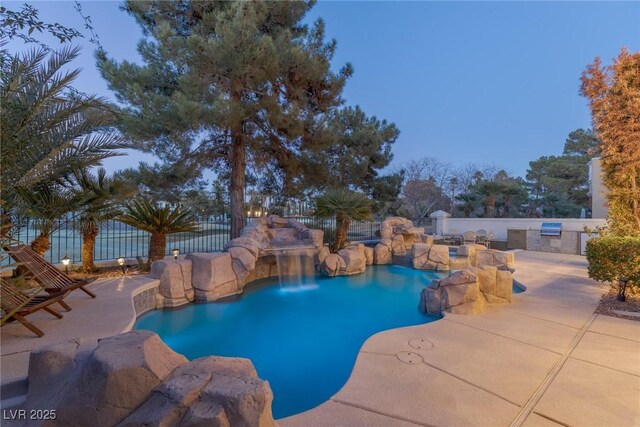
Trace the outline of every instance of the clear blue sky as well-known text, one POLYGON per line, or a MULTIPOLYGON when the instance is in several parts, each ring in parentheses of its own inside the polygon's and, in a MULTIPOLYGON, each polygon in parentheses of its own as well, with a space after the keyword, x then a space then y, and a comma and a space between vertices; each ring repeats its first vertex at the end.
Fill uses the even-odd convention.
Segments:
MULTIPOLYGON (((634 52, 640 49, 640 2, 352 2, 326 2, 318 3, 308 18, 322 17, 326 21, 327 35, 338 41, 335 68, 351 61, 356 72, 346 87, 345 96, 348 104, 358 104, 369 114, 395 122, 402 132, 394 150, 394 166, 419 157, 431 156, 460 165, 468 162, 493 163, 517 175, 523 175, 530 161, 542 155, 559 154, 569 131, 590 126, 590 117, 585 100, 578 95, 580 73, 598 55, 608 64, 624 45, 634 52)), ((137 60, 136 46, 142 33, 133 19, 118 9, 119 1, 82 1, 83 11, 91 17, 102 44, 110 55, 118 59, 137 60)), ((92 46, 85 39, 83 53, 76 65, 84 69, 77 85, 79 89, 113 98, 95 68, 92 46)), ((84 24, 69 1, 29 2, 41 11, 41 18, 81 29, 84 24)), ((111 160, 106 163, 109 169, 132 166, 145 156, 137 155, 111 160)), ((3 1, 5 6, 15 10, 22 2, 3 1)))

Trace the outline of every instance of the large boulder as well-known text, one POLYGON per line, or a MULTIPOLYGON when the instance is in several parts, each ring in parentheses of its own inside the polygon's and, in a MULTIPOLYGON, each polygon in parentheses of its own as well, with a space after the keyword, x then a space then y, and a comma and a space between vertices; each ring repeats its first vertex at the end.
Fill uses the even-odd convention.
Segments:
POLYGON ((276 426, 271 413, 272 392, 267 382, 259 379, 252 364, 248 359, 217 357, 212 356, 194 360, 178 367, 151 393, 146 401, 119 425, 124 426, 158 425, 175 426, 211 425, 216 426, 254 426, 267 427, 276 426))
POLYGON ((412 221, 406 218, 402 217, 388 217, 382 222, 382 227, 386 226, 395 227, 393 226, 403 225, 411 227, 413 225, 412 221))
POLYGON ((330 249, 326 246, 322 246, 320 247, 319 247, 316 253, 315 264, 317 266, 319 266, 326 258, 330 253, 330 249))
POLYGON ((255 267, 257 256, 244 247, 230 247, 228 251, 232 259, 239 262, 246 271, 252 271, 255 267))
POLYGON ((162 306, 167 307, 177 307, 188 303, 194 301, 194 290, 192 284, 192 262, 187 259, 168 259, 154 262, 151 267, 150 276, 160 281, 158 291, 162 302, 162 306))
POLYGON ((482 251, 476 253, 476 265, 479 266, 486 265, 500 267, 504 267, 510 269, 515 269, 515 257, 513 252, 505 252, 497 250, 490 249, 482 251))
POLYGON ((392 227, 383 223, 383 224, 380 229, 379 233, 381 238, 386 238, 391 239, 393 236, 393 231, 392 227))
POLYGON ((266 222, 269 228, 284 228, 288 226, 289 224, 288 220, 277 215, 269 215, 266 222))
POLYGON ((497 286, 497 274, 498 268, 491 266, 479 266, 477 267, 471 267, 469 270, 478 278, 480 291, 487 294, 495 295, 497 286))
POLYGON ((223 426, 271 427, 276 425, 271 413, 272 392, 267 382, 259 379, 253 366, 248 359, 216 357, 207 357, 190 362, 167 347, 156 334, 149 331, 135 331, 99 340, 78 340, 46 347, 31 353, 29 371, 29 387, 24 407, 27 411, 49 409, 56 410, 56 420, 31 420, 25 425, 72 426, 196 426, 202 425, 223 426))
POLYGON ((221 253, 196 253, 188 254, 186 258, 191 260, 193 264, 193 270, 192 282, 195 292, 195 299, 201 301, 211 301, 219 299, 226 296, 237 294, 239 290, 236 273, 233 268, 231 253, 227 252, 221 253))
POLYGON ((302 238, 306 240, 311 240, 314 246, 318 248, 324 246, 324 231, 317 229, 306 229, 302 234, 302 238))
POLYGON ((510 303, 512 300, 512 292, 513 280, 511 271, 501 270, 497 267, 485 265, 469 268, 478 278, 480 290, 483 294, 488 303, 510 303))
POLYGON ((412 265, 414 269, 429 269, 427 270, 435 269, 436 266, 437 265, 429 262, 429 253, 431 249, 431 245, 424 243, 416 243, 412 245, 411 253, 412 261, 412 265))
POLYGON ((436 264, 436 270, 445 271, 449 271, 449 246, 443 245, 432 245, 429 254, 429 261, 430 261, 436 264))
POLYGON ((256 257, 258 257, 260 253, 260 246, 261 242, 245 236, 240 237, 236 238, 229 241, 226 246, 228 250, 233 247, 240 247, 245 249, 252 253, 256 257))
POLYGON ((374 264, 378 265, 391 264, 392 258, 391 247, 385 244, 381 242, 377 244, 374 248, 374 264))
POLYGON ((404 255, 406 251, 405 243, 404 242, 404 237, 401 235, 395 235, 392 239, 391 248, 393 256, 394 255, 404 255))
POLYGON ((67 388, 64 392, 64 396, 56 407, 56 425, 66 426, 89 425, 98 427, 115 425, 143 403, 154 388, 179 365, 188 362, 185 357, 174 352, 163 343, 157 335, 149 331, 140 330, 101 339, 93 352, 88 355, 74 375, 67 379, 67 388))
POLYGON ((496 275, 496 290, 494 294, 491 299, 487 298, 488 301, 494 303, 512 303, 513 285, 513 276, 511 272, 502 270, 497 270, 496 275))
POLYGON ((28 378, 29 382, 27 397, 23 408, 28 411, 45 408, 56 409, 67 393, 71 383, 78 379, 78 375, 88 358, 98 345, 97 339, 79 339, 50 345, 31 352, 29 356, 28 378))
POLYGON ((419 307, 418 307, 421 312, 433 315, 440 315, 446 309, 445 300, 442 296, 442 290, 439 286, 439 282, 434 280, 430 285, 422 289, 420 296, 419 307))
POLYGON ((345 271, 346 267, 345 261, 340 255, 336 254, 329 254, 325 259, 320 265, 319 270, 320 273, 326 276, 333 277, 339 275, 341 271, 345 271))
POLYGON ((439 315, 444 311, 461 314, 476 314, 484 311, 484 298, 480 292, 479 285, 477 278, 471 270, 464 270, 455 273, 441 280, 434 280, 432 284, 422 290, 419 305, 419 309, 424 312, 433 315, 439 315))
POLYGON ((370 247, 366 246, 364 247, 365 261, 366 265, 372 265, 374 262, 374 249, 370 247))
POLYGON ((366 267, 366 263, 364 249, 364 245, 361 245, 361 247, 355 246, 351 246, 340 250, 338 254, 344 261, 344 270, 341 271, 341 274, 348 275, 352 275, 359 274, 364 272, 366 267))
POLYGON ((439 264, 448 265, 449 261, 449 247, 445 245, 433 245, 429 253, 429 258, 430 260, 439 264))
POLYGON ((272 243, 287 243, 294 242, 298 240, 300 235, 298 230, 294 228, 271 228, 267 230, 267 234, 269 238, 272 243))

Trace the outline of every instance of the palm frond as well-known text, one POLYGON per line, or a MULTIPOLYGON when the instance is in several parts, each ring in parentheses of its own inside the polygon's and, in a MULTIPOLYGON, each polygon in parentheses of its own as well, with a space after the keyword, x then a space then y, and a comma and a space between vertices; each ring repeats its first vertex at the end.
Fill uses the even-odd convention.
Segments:
POLYGON ((183 209, 181 206, 173 207, 169 206, 161 207, 155 203, 146 198, 138 198, 125 206, 124 212, 119 218, 120 221, 133 227, 152 233, 158 233, 171 234, 181 232, 190 232, 199 231, 199 228, 191 212, 183 209))
POLYGON ((340 214, 353 220, 366 220, 371 218, 371 208, 372 202, 369 198, 362 194, 343 189, 332 189, 316 199, 316 208, 314 214, 317 217, 323 219, 335 217, 336 215, 340 214))

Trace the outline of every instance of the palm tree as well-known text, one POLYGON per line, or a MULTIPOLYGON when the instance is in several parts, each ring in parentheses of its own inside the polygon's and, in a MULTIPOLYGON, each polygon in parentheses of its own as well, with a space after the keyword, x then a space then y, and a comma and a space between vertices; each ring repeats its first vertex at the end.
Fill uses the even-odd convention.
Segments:
POLYGON ((484 180, 477 183, 475 187, 477 193, 484 198, 485 202, 485 216, 488 218, 494 218, 495 207, 498 195, 502 194, 505 189, 504 185, 500 183, 491 181, 484 181, 484 180))
POLYGON ((344 247, 347 240, 347 234, 352 220, 365 220, 370 219, 372 202, 369 198, 362 194, 353 192, 345 189, 332 189, 316 199, 316 209, 314 214, 317 218, 324 219, 336 217, 336 234, 335 239, 330 248, 332 252, 336 252, 344 247))
POLYGON ((120 221, 131 226, 150 233, 149 249, 147 267, 151 267, 151 262, 165 258, 166 235, 181 232, 193 232, 199 230, 191 211, 183 210, 181 206, 173 207, 169 206, 161 207, 155 203, 146 198, 141 197, 126 205, 124 213, 118 217, 120 221))
MULTIPOLYGON (((18 200, 18 188, 29 189, 39 186, 43 188, 53 182, 58 184, 74 170, 96 166, 105 158, 121 154, 115 150, 123 147, 121 135, 110 127, 116 118, 102 98, 77 93, 71 86, 80 70, 64 71, 65 67, 79 54, 79 48, 64 48, 50 53, 43 49, 36 49, 22 55, 17 54, 0 62, 0 124, 2 131, 0 153, 3 163, 0 173, 3 188, 4 210, 13 210, 18 200)), ((53 195, 56 190, 52 185, 49 191, 53 195)))
POLYGON ((32 249, 42 257, 50 248, 50 234, 57 229, 60 224, 57 220, 61 219, 70 212, 82 205, 85 201, 83 194, 56 183, 41 183, 29 189, 22 187, 15 188, 18 197, 17 208, 27 216, 33 220, 32 225, 39 230, 39 235, 31 243, 32 249))
POLYGON ((124 181, 108 177, 104 168, 99 168, 95 175, 83 170, 77 172, 76 180, 83 192, 87 194, 87 200, 80 209, 79 222, 79 227, 82 238, 82 269, 86 272, 95 272, 94 255, 95 243, 100 230, 100 224, 115 218, 121 213, 117 206, 126 197, 130 197, 136 193, 136 189, 124 181))

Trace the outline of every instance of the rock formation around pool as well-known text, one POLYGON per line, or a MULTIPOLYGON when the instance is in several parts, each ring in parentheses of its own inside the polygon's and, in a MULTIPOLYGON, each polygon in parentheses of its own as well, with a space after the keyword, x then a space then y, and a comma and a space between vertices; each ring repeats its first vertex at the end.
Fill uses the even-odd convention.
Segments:
POLYGON ((477 267, 471 267, 454 273, 443 279, 435 280, 428 286, 421 291, 418 309, 424 313, 435 315, 439 315, 444 312, 448 312, 460 314, 478 314, 484 311, 486 303, 510 303, 512 299, 513 280, 511 271, 491 266, 486 265, 477 267))
POLYGON ((426 235, 424 228, 413 226, 412 221, 402 217, 388 217, 382 223, 379 231, 380 241, 373 250, 374 254, 373 263, 378 265, 391 264, 393 261, 393 256, 402 255, 411 250, 414 243, 420 243, 433 244, 433 240, 432 236, 426 235))
MULTIPOLYGON (((156 307, 176 307, 194 301, 214 301, 224 297, 241 293, 248 282, 259 278, 277 275, 276 263, 260 262, 270 257, 270 250, 276 245, 303 244, 314 249, 317 266, 328 256, 328 250, 323 243, 324 234, 322 230, 310 229, 297 220, 280 218, 277 214, 254 219, 242 231, 241 236, 229 241, 224 252, 206 253, 190 253, 183 259, 176 260, 170 259, 153 262, 150 276, 160 280, 159 290, 156 300, 156 307)), ((353 272, 361 264, 352 261, 348 271, 353 272)))
POLYGON ((259 379, 251 361, 247 359, 209 356, 191 361, 167 347, 154 332, 140 330, 98 340, 82 340, 53 345, 34 352, 30 355, 29 384, 24 410, 56 409, 56 419, 51 421, 33 420, 24 425, 31 426, 48 425, 127 426, 155 425, 186 426, 210 425, 217 426, 277 426, 272 416, 271 407, 273 396, 268 382, 259 379))
POLYGON ((444 245, 434 245, 433 236, 425 234, 424 228, 413 226, 412 221, 401 217, 390 217, 383 221, 379 232, 381 239, 373 250, 373 264, 379 265, 392 264, 394 256, 407 256, 411 258, 411 265, 415 269, 449 271, 449 248, 444 245))
POLYGON ((340 275, 351 275, 360 274, 365 271, 366 265, 370 265, 373 261, 373 249, 365 247, 363 243, 354 243, 346 246, 335 254, 328 254, 324 256, 318 267, 319 273, 326 276, 332 277, 340 275))

